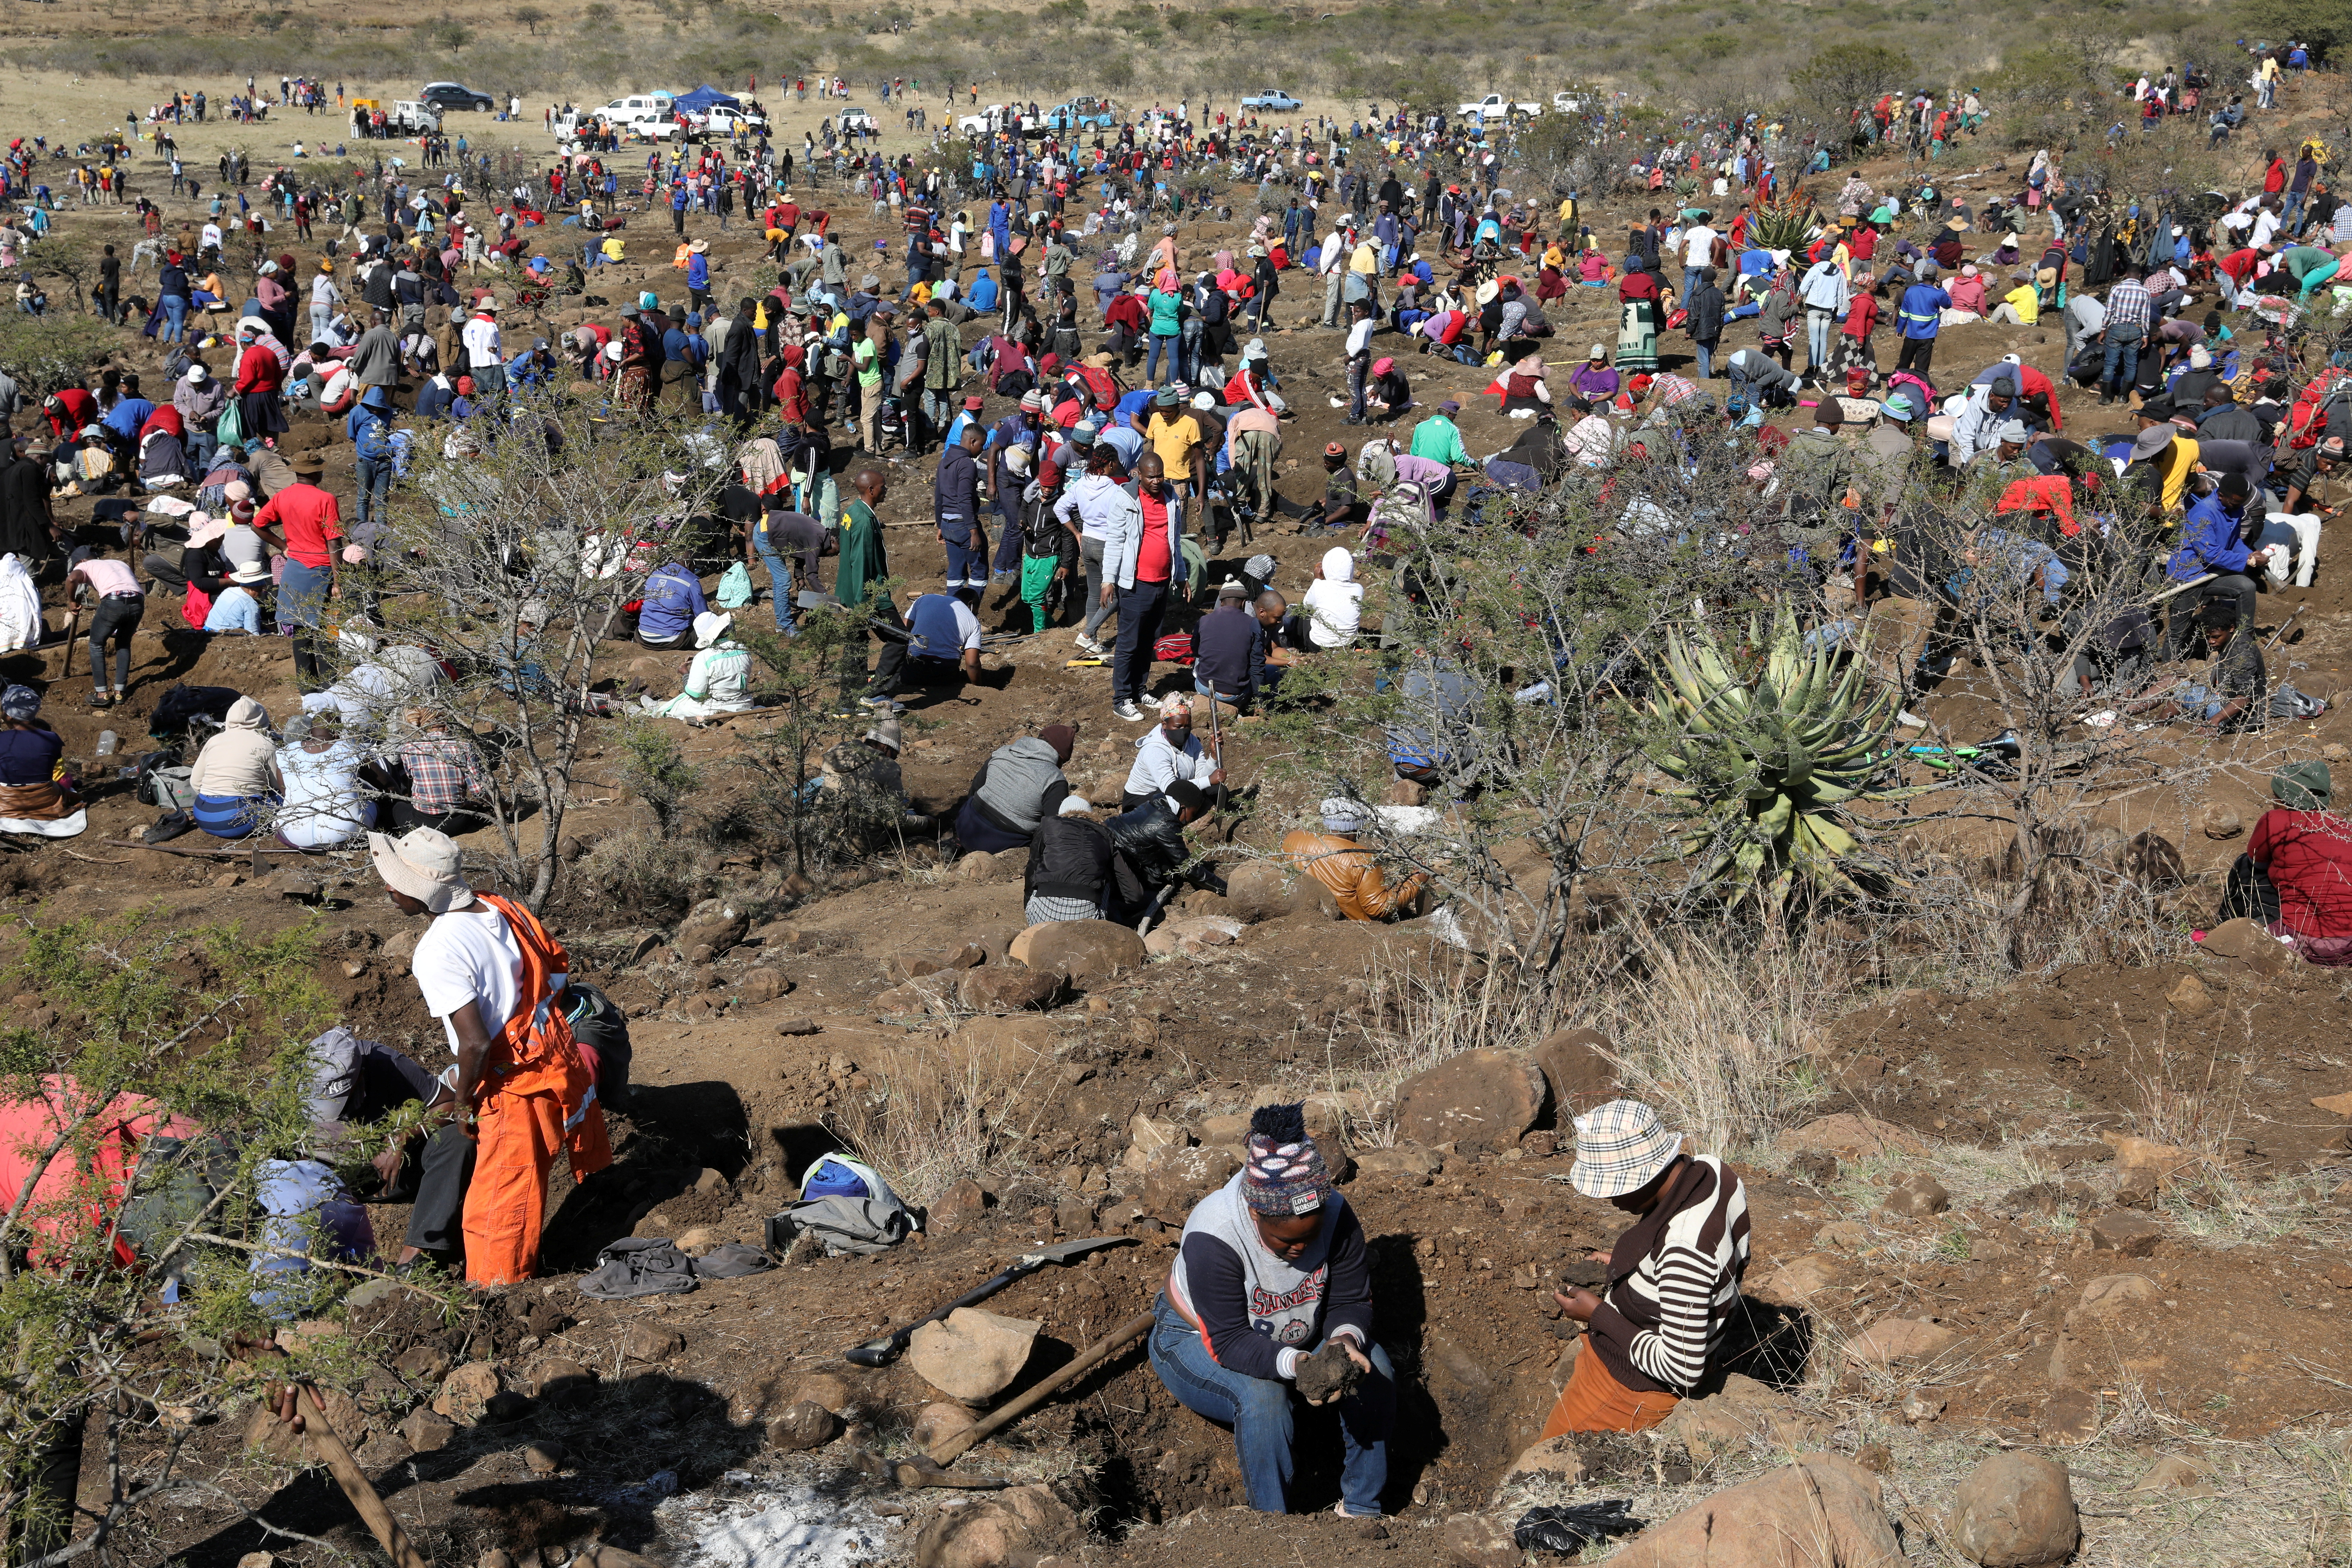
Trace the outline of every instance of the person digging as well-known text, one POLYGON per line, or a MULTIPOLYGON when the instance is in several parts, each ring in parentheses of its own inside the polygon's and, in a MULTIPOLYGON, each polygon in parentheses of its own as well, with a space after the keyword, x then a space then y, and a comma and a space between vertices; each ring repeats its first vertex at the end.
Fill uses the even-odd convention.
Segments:
POLYGON ((1244 1169, 1191 1211, 1165 1290, 1155 1303, 1148 1358, 1162 1383, 1189 1410, 1233 1429, 1250 1507, 1263 1512, 1289 1512, 1295 1470, 1293 1389, 1310 1405, 1337 1405, 1344 1447, 1339 1511, 1344 1517, 1377 1517, 1388 1475, 1386 1443, 1397 1405, 1393 1368, 1386 1352, 1371 1340, 1373 1316, 1367 1243, 1354 1211, 1332 1186, 1323 1156, 1306 1131, 1300 1104, 1262 1107, 1253 1114, 1244 1169))
POLYGON ((1742 1183, 1719 1159, 1681 1152, 1682 1137, 1664 1131, 1653 1107, 1619 1099, 1576 1118, 1577 1155, 1570 1174, 1576 1190, 1639 1217, 1605 1255, 1606 1278, 1599 1293, 1580 1284, 1553 1297, 1566 1315, 1588 1326, 1580 1353, 1538 1440, 1573 1432, 1640 1431, 1656 1425, 1716 1372, 1727 1348, 1727 1328, 1740 1312, 1739 1283, 1749 1257, 1749 1222, 1742 1183))

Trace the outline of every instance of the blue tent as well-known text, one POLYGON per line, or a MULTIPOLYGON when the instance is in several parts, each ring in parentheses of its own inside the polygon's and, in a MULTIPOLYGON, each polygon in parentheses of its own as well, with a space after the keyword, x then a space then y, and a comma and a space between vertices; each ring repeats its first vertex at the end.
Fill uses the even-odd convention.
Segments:
POLYGON ((741 104, 739 99, 718 89, 706 83, 690 92, 677 96, 673 102, 679 112, 702 113, 715 106, 740 109, 741 104))

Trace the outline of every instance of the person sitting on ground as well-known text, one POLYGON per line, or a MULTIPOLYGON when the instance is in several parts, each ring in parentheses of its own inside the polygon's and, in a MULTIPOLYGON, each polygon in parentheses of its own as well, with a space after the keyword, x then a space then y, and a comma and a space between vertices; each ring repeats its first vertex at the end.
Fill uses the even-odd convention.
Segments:
POLYGON ((1337 1345, 1358 1373, 1352 1392, 1337 1391, 1342 1445, 1339 1510, 1343 1516, 1377 1517, 1388 1476, 1386 1444, 1396 1405, 1395 1373, 1387 1353, 1375 1342, 1369 1248, 1354 1209, 1332 1185, 1324 1156, 1306 1130, 1299 1104, 1260 1107, 1253 1115, 1244 1166, 1224 1186, 1198 1203, 1189 1215, 1165 1289, 1156 1302, 1147 1353, 1153 1372, 1187 1409, 1233 1430, 1249 1506, 1263 1512, 1290 1512, 1295 1471, 1293 1388, 1303 1360, 1337 1345))
POLYGON ((2305 960, 2326 966, 2352 965, 2352 821, 2331 811, 2332 778, 2325 762, 2309 761, 2284 767, 2272 776, 2269 788, 2278 805, 2260 816, 2230 873, 2219 918, 2247 917, 2275 937, 2287 939, 2305 960))
POLYGON ((2266 668, 2258 639, 2252 626, 2241 626, 2234 600, 2225 597, 2206 600, 2198 609, 2198 623, 2203 629, 2209 666, 2204 680, 2187 680, 2151 700, 2126 705, 2126 711, 2158 722, 2184 718, 2224 731, 2258 728, 2267 714, 2266 668))
POLYGON ((1093 816, 1091 804, 1081 795, 1065 795, 1054 815, 1042 820, 1031 840, 1024 879, 1024 918, 1030 925, 1106 919, 1112 881, 1113 847, 1106 826, 1093 816))
POLYGON ((213 599, 201 630, 214 634, 240 632, 255 636, 262 635, 263 618, 260 593, 272 578, 267 566, 257 563, 232 569, 213 599))
POLYGON ((205 741, 191 771, 190 786, 196 798, 192 813, 195 826, 212 837, 242 840, 268 825, 282 803, 284 783, 277 757, 277 745, 264 705, 250 696, 241 696, 229 707, 222 728, 205 741))
POLYGON ((289 722, 286 743, 279 748, 277 758, 284 796, 275 825, 276 837, 289 847, 311 851, 340 847, 373 826, 377 816, 377 795, 387 792, 387 781, 360 744, 343 733, 336 717, 321 713, 289 722))
POLYGON ((1639 1217, 1607 1253, 1591 1257, 1606 1263, 1606 1284, 1599 1293, 1582 1287, 1554 1297, 1568 1317, 1588 1325, 1572 1372, 1541 1431, 1541 1439, 1574 1432, 1641 1431, 1655 1426, 1717 1373, 1727 1343, 1727 1329, 1741 1312, 1740 1281, 1749 1258, 1749 1221, 1743 1184, 1719 1158, 1683 1152, 1681 1136, 1665 1131, 1652 1106, 1618 1099, 1574 1119, 1578 1154, 1569 1175, 1577 1191, 1639 1217))
POLYGON ((55 731, 38 718, 42 697, 30 687, 11 683, 0 696, 0 832, 27 833, 44 837, 74 837, 86 823, 80 798, 57 777, 64 742, 55 731))
POLYGON ((404 777, 405 790, 396 787, 388 803, 393 823, 402 833, 424 826, 449 835, 472 831, 488 823, 488 782, 472 736, 452 736, 447 718, 428 708, 412 708, 404 716, 415 733, 401 745, 395 756, 399 773, 404 777))
POLYGON ((648 574, 642 591, 638 624, 638 640, 646 647, 662 648, 687 647, 697 619, 709 609, 699 580, 687 565, 669 561, 648 574))
POLYGON ((1192 782, 1221 795, 1223 772, 1214 745, 1206 744, 1192 731, 1192 700, 1180 693, 1161 700, 1159 722, 1135 742, 1137 755, 1122 790, 1122 811, 1131 811, 1164 791, 1170 784, 1181 779, 1192 782))
POLYGON ((1299 521, 1301 532, 1318 527, 1334 529, 1361 524, 1369 515, 1369 504, 1360 499, 1357 479, 1344 445, 1337 441, 1327 444, 1322 463, 1328 476, 1324 494, 1320 500, 1309 506, 1299 521))
POLYGON ((876 724, 856 742, 843 742, 827 752, 820 767, 820 788, 837 791, 871 790, 894 801, 903 810, 907 798, 899 760, 902 745, 902 726, 897 719, 888 719, 876 724))
POLYGON ((1361 847, 1356 837, 1369 818, 1365 806, 1342 797, 1328 797, 1320 804, 1321 832, 1292 830, 1280 842, 1281 853, 1332 891, 1344 916, 1354 921, 1381 921, 1402 916, 1408 918, 1415 911, 1426 879, 1418 873, 1391 887, 1370 853, 1361 847))
POLYGON ((1047 725, 1035 736, 1021 737, 992 752, 977 773, 954 823, 956 836, 966 851, 1001 852, 1028 847, 1040 822, 1053 814, 1070 791, 1063 771, 1073 752, 1077 731, 1070 725, 1047 725))
POLYGON ((1312 640, 1318 648, 1339 648, 1352 645, 1360 628, 1363 586, 1354 581, 1354 558, 1345 547, 1335 546, 1326 552, 1302 602, 1312 640))
POLYGON ((1265 660, 1265 631, 1250 611, 1250 587, 1240 580, 1229 580, 1220 587, 1215 608, 1197 624, 1194 634, 1195 659, 1193 668, 1195 690, 1211 700, 1231 702, 1241 711, 1248 711, 1257 694, 1257 678, 1265 660))
POLYGON ((707 610, 695 616, 692 626, 698 652, 687 669, 680 695, 662 701, 647 695, 642 699, 642 707, 648 715, 699 722, 718 714, 748 711, 754 707, 749 693, 752 655, 730 637, 732 615, 707 610))
POLYGON ((1115 900, 1122 923, 1138 923, 1153 914, 1181 883, 1223 892, 1225 884, 1209 863, 1195 864, 1182 829, 1209 811, 1210 794, 1191 781, 1179 780, 1140 805, 1116 816, 1106 825, 1118 855, 1114 863, 1115 900))

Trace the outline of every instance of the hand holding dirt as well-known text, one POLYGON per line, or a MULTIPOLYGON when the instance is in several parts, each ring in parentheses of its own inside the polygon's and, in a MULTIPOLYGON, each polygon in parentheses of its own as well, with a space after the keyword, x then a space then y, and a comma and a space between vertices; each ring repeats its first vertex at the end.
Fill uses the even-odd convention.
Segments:
POLYGON ((1310 1405, 1321 1405, 1345 1396, 1354 1389, 1360 1376, 1360 1370, 1344 1341, 1334 1337, 1315 1353, 1301 1358, 1297 1364, 1296 1382, 1300 1392, 1310 1405))

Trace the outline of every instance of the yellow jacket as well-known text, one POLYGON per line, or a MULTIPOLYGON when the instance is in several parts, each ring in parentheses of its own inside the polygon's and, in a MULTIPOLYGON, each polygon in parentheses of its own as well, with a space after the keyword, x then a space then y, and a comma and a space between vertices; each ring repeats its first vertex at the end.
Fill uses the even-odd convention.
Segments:
POLYGON ((1391 889, 1370 855, 1347 836, 1302 830, 1288 832, 1279 845, 1283 853, 1333 892, 1343 913, 1350 920, 1376 921, 1397 914, 1417 896, 1424 879, 1416 876, 1391 889))

